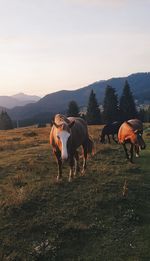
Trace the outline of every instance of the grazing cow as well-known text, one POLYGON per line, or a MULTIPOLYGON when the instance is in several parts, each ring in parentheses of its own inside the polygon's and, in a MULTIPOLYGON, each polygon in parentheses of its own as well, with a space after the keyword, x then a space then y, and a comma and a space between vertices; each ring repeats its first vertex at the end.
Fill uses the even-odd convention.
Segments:
POLYGON ((101 143, 105 143, 105 136, 109 137, 108 138, 108 142, 110 143, 110 139, 109 135, 112 135, 112 139, 117 143, 117 140, 116 140, 114 135, 117 134, 118 134, 119 129, 121 125, 121 122, 116 122, 118 121, 111 123, 104 126, 102 130, 100 138, 101 138, 100 141, 101 143))
POLYGON ((143 125, 141 121, 137 119, 132 119, 123 123, 119 129, 118 136, 119 143, 122 144, 126 155, 127 159, 130 159, 130 162, 133 162, 133 149, 135 148, 136 155, 138 158, 139 154, 139 148, 144 149, 146 148, 145 143, 142 137, 143 131, 143 125), (126 147, 126 143, 130 143, 131 147, 130 148, 130 155, 129 155, 126 147))
POLYGON ((84 157, 82 174, 84 174, 86 167, 87 155, 88 153, 92 153, 93 149, 93 143, 91 139, 89 137, 87 125, 85 121, 83 119, 79 118, 71 117, 67 118, 61 114, 57 114, 56 116, 55 114, 54 120, 52 124, 52 128, 50 134, 50 144, 52 145, 54 156, 55 154, 58 165, 58 173, 57 180, 59 180, 62 176, 62 163, 63 161, 68 159, 70 167, 69 181, 71 181, 73 177, 73 174, 76 175, 79 170, 79 158, 77 149, 81 146, 82 144, 84 157))

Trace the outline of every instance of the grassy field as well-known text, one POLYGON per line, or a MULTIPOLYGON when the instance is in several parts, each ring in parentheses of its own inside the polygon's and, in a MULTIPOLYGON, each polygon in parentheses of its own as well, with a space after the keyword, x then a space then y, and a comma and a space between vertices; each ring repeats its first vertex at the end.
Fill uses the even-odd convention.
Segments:
POLYGON ((101 145, 98 138, 100 126, 89 127, 90 134, 94 137, 96 150, 96 154, 88 159, 88 165, 86 176, 79 176, 70 183, 68 181, 69 167, 64 164, 64 180, 60 183, 56 182, 57 169, 55 160, 49 147, 49 127, 39 129, 34 127, 16 129, 8 131, 0 131, 0 207, 0 260, 15 261, 20 261, 45 260, 52 261, 56 260, 65 261, 74 260, 81 261, 103 261, 120 260, 143 261, 150 260, 150 146, 150 126, 145 126, 145 139, 147 146, 146 150, 141 152, 141 157, 134 160, 134 165, 126 161, 122 147, 113 143, 110 145, 101 145))

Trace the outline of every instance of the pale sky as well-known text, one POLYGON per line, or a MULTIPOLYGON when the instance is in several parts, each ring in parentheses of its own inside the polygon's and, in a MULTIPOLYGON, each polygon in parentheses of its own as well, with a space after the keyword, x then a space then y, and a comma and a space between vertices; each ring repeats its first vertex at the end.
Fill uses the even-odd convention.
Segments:
POLYGON ((43 96, 49 93, 63 89, 70 90, 85 86, 93 82, 119 76, 126 76, 132 73, 139 72, 146 72, 150 71, 150 0, 0 0, 0 95, 10 95, 22 92, 43 96))

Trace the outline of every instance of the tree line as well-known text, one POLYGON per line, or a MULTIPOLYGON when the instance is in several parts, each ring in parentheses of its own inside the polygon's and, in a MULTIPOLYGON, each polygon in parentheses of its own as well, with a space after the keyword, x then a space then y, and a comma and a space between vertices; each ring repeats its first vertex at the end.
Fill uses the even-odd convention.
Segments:
MULTIPOLYGON (((103 104, 103 111, 100 111, 100 110, 96 95, 92 89, 91 91, 88 102, 87 108, 87 112, 82 114, 80 111, 80 116, 86 119, 88 124, 90 125, 95 124, 106 124, 111 123, 115 121, 123 121, 128 120, 134 118, 138 118, 146 122, 150 122, 150 105, 147 111, 143 109, 138 112, 136 108, 136 107, 133 95, 129 84, 126 80, 121 97, 119 99, 117 94, 115 88, 108 86, 106 87, 104 99, 103 104)), ((79 116, 79 109, 78 105, 75 101, 71 101, 68 106, 67 116, 79 116)))
MULTIPOLYGON (((142 109, 138 112, 135 104, 133 95, 128 81, 126 81, 123 90, 120 100, 117 94, 115 88, 108 86, 106 87, 103 104, 103 110, 100 110, 96 95, 92 89, 88 101, 86 113, 80 111, 79 107, 76 101, 71 101, 68 105, 67 116, 72 116, 77 117, 79 116, 85 119, 89 125, 100 124, 107 124, 116 121, 124 121, 133 118, 138 118, 145 122, 150 122, 150 105, 147 110, 142 109)), ((0 130, 12 129, 13 127, 17 127, 16 123, 12 121, 6 111, 2 111, 0 114, 0 130)), ((41 118, 43 123, 47 122, 50 116, 48 112, 48 115, 42 116, 36 119, 36 118, 24 120, 24 121, 19 123, 19 126, 25 126, 32 125, 36 123, 41 123, 41 118)))

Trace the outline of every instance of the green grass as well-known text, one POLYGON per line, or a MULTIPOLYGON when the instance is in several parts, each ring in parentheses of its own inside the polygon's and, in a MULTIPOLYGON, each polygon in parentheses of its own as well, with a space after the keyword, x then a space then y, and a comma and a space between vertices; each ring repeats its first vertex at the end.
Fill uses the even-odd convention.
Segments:
POLYGON ((26 137, 22 134, 27 130, 21 129, 19 133, 15 134, 15 130, 5 134, 8 140, 4 145, 5 149, 1 153, 0 165, 1 207, 1 220, 0 247, 1 253, 0 260, 51 260, 58 260, 62 261, 77 260, 89 261, 98 260, 112 260, 117 261, 122 260, 141 261, 150 260, 150 206, 149 202, 150 196, 150 171, 149 160, 150 152, 149 131, 145 135, 147 146, 146 150, 141 152, 141 157, 135 160, 134 165, 126 161, 122 147, 113 143, 110 145, 102 145, 98 143, 98 139, 99 127, 91 127, 90 132, 96 142, 96 153, 94 157, 89 158, 86 176, 83 177, 79 176, 70 183, 68 181, 68 176, 69 170, 67 165, 64 166, 64 180, 60 183, 56 182, 57 169, 55 161, 53 156, 49 149, 48 140, 49 129, 40 130, 33 130, 37 132, 37 137, 26 137), (128 191, 125 197, 123 197, 123 187, 126 179, 128 191), (19 141, 16 141, 15 135, 20 137, 19 141), (9 138, 13 136, 13 141, 9 138))

